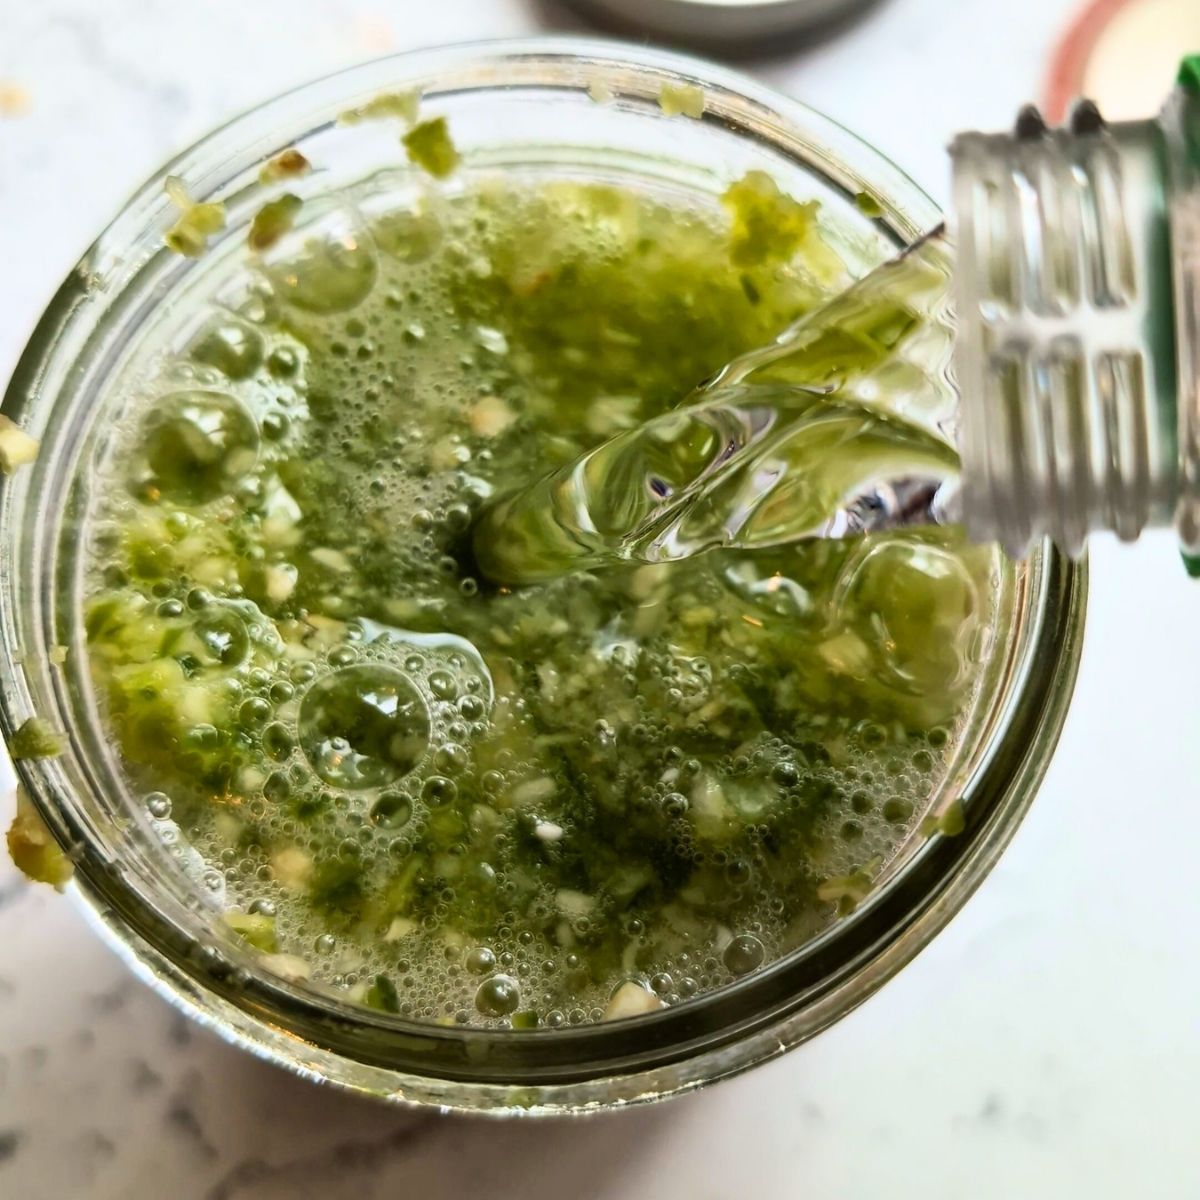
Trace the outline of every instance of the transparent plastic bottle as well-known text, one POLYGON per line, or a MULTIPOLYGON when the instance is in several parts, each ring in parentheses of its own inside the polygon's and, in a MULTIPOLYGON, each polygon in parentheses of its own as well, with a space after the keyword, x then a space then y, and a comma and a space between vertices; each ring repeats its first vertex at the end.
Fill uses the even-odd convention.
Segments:
POLYGON ((1174 525, 1186 558, 1200 554, 1200 55, 1184 59, 1177 86, 1156 119, 1108 124, 1090 101, 1079 102, 1065 128, 1048 129, 1035 109, 1023 110, 1012 134, 962 134, 953 143, 952 231, 956 245, 954 297, 959 326, 953 355, 961 399, 962 517, 973 539, 998 541, 1013 554, 1022 554, 1033 540, 1047 534, 1069 554, 1078 555, 1090 530, 1105 529, 1132 541, 1147 527, 1174 525))

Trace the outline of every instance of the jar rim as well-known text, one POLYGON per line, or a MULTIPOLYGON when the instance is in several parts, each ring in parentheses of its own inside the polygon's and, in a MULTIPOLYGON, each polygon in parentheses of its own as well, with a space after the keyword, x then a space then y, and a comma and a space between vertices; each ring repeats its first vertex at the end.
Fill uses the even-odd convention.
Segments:
MULTIPOLYGON (((676 1007, 619 1022, 537 1031, 443 1028, 355 1008, 351 1018, 330 1013, 333 1003, 278 980, 254 976, 179 934, 175 919, 127 878, 128 870, 100 854, 96 838, 71 801, 71 782, 55 759, 15 763, 20 782, 53 832, 77 860, 77 880, 93 913, 138 972, 228 1037, 267 1057, 351 1088, 478 1111, 573 1111, 601 1104, 658 1097, 741 1070, 833 1023, 904 965, 957 911, 985 875, 1028 807, 1061 728, 1079 657, 1086 571, 1044 546, 1026 570, 1025 601, 1030 622, 1004 725, 971 794, 983 817, 958 838, 936 837, 853 914, 762 971, 676 1007), (455 1063, 433 1061, 450 1044, 461 1052, 455 1063), (271 1027, 271 1017, 287 1012, 289 1033, 271 1027)), ((184 174, 204 196, 217 179, 275 152, 282 130, 309 127, 382 91, 439 79, 445 92, 508 90, 524 85, 578 93, 597 80, 618 84, 622 99, 655 104, 661 83, 696 83, 706 90, 706 116, 782 152, 847 194, 866 189, 881 202, 887 234, 899 245, 937 222, 937 208, 914 182, 873 148, 832 120, 741 75, 690 56, 590 39, 545 37, 472 43, 387 56, 302 85, 218 127, 154 174, 104 230, 50 303, 16 368, 0 411, 39 433, 73 363, 88 350, 90 329, 143 264, 128 248, 165 221, 164 174, 184 174)), ((29 630, 54 631, 36 528, 26 518, 34 480, 54 466, 39 460, 35 472, 13 478, 0 492, 0 544, 18 549, 0 562, 0 729, 10 736, 41 690, 65 703, 65 686, 45 658, 56 638, 28 638, 29 630)))

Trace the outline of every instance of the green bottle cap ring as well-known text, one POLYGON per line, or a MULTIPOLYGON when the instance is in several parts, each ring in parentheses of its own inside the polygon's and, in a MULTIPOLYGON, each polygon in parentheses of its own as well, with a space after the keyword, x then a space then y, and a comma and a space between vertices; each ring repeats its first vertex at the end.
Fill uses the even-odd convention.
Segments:
POLYGON ((1200 172, 1200 54, 1191 54, 1184 57, 1181 62, 1177 78, 1178 89, 1183 93, 1185 100, 1180 106, 1184 140, 1193 168, 1200 172))
MULTIPOLYGON (((1181 62, 1177 79, 1179 87, 1189 94, 1188 112, 1195 114, 1195 121, 1189 121, 1185 130, 1191 158, 1194 165, 1200 166, 1200 54, 1191 54, 1184 57, 1181 62)), ((1182 551, 1182 558, 1185 569, 1190 578, 1200 579, 1200 555, 1182 551)))

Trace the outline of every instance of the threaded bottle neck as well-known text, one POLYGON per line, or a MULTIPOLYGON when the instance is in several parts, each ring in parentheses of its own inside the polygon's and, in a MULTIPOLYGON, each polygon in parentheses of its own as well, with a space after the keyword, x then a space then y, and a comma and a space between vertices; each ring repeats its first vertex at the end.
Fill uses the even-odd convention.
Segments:
POLYGON ((1064 129, 1047 129, 1034 109, 1023 112, 1012 134, 963 134, 952 144, 954 224, 958 255, 954 296, 960 327, 954 360, 962 401, 963 517, 973 538, 998 541, 1013 554, 1022 554, 1033 539, 1047 534, 1072 556, 1079 553, 1090 530, 1107 529, 1130 541, 1149 525, 1169 524, 1176 514, 1186 458, 1178 415, 1171 216, 1179 150, 1167 119, 1107 125, 1093 105, 1084 102, 1064 129))

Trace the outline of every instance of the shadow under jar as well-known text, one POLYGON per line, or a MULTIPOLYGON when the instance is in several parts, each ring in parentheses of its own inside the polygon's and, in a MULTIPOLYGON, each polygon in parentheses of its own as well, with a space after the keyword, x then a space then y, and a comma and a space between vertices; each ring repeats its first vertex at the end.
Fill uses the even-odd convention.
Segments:
MULTIPOLYGON (((382 94, 420 92, 422 117, 445 116, 461 160, 446 189, 606 185, 722 217, 718 197, 749 172, 765 172, 789 197, 819 201, 822 241, 855 277, 938 221, 930 199, 879 154, 825 118, 732 73, 689 58, 570 39, 451 47, 381 60, 305 86, 232 122, 187 151, 135 196, 66 280, 32 336, 4 400, 3 412, 42 440, 36 464, 9 480, 0 495, 2 654, 0 720, 7 735, 35 712, 71 735, 61 758, 17 762, 22 787, 76 865, 72 890, 134 971, 189 1013, 237 1044, 306 1076, 388 1100, 495 1114, 578 1112, 661 1098, 730 1076, 803 1041, 846 1014, 905 964, 958 910, 995 861, 1030 803, 1059 733, 1075 677, 1083 620, 1085 572, 1044 546, 1019 565, 991 559, 987 620, 972 688, 926 796, 880 862, 866 898, 812 924, 809 935, 690 997, 675 994, 664 1008, 626 1019, 510 1029, 506 996, 498 995, 490 1023, 408 1015, 366 997, 368 980, 305 979, 233 932, 208 863, 147 798, 146 774, 123 761, 90 666, 84 612, 94 581, 98 519, 113 477, 106 473, 146 377, 149 347, 197 346, 199 317, 219 309, 253 325, 244 284, 246 230, 270 192, 257 180, 264 161, 297 146, 315 169, 282 185, 301 199, 294 239, 320 232, 352 247, 360 215, 411 208, 429 181, 401 156, 397 119, 338 121, 382 94), (164 193, 165 176, 181 177, 195 201, 222 200, 227 222, 198 259, 166 250, 163 235, 179 215, 164 193), (920 818, 961 800, 964 828, 955 836, 920 834, 920 818), (702 116, 667 115, 664 98, 692 97, 703 91, 702 116)), ((395 687, 390 698, 421 728, 409 760, 347 759, 334 727, 343 697, 313 685, 307 694, 333 722, 305 753, 337 803, 354 808, 420 759, 443 717, 429 677, 395 687)), ((250 405, 249 425, 240 412, 215 414, 236 449, 239 428, 255 446, 269 433, 263 410, 250 405)), ((286 238, 261 269, 295 286, 286 238)), ((219 659, 237 635, 214 625, 206 644, 219 659)), ((227 339, 213 352, 226 374, 238 348, 227 339)), ((503 339, 486 329, 476 353, 501 352, 503 339)), ((190 377, 191 395, 215 385, 204 374, 190 377)))

